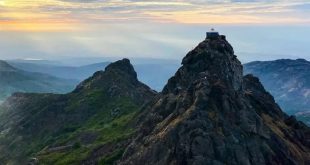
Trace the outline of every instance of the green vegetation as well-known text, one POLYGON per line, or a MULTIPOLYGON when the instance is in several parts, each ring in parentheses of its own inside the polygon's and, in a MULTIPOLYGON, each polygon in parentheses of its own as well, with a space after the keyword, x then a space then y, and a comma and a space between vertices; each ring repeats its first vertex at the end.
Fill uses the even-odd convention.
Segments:
MULTIPOLYGON (((86 96, 74 95, 71 96, 72 99, 67 100, 68 104, 63 109, 62 115, 67 115, 66 118, 70 118, 73 114, 79 117, 74 119, 74 122, 68 122, 64 125, 62 125, 56 121, 57 119, 50 118, 49 120, 51 128, 50 130, 42 129, 38 128, 37 132, 28 137, 25 134, 21 140, 16 134, 1 135, 0 140, 0 144, 5 145, 11 152, 10 157, 19 157, 22 161, 26 155, 26 157, 38 157, 40 161, 45 164, 74 164, 79 162, 86 158, 92 150, 107 143, 117 142, 130 136, 134 132, 133 128, 128 127, 136 114, 139 108, 130 98, 123 97, 121 98, 110 98, 105 95, 103 91, 94 91, 92 92, 87 92, 86 96), (89 111, 93 114, 86 119, 82 119, 82 116, 86 116, 89 111), (57 150, 52 148, 63 147, 68 146, 67 148, 57 150), (87 111, 84 109, 87 103, 87 111), (83 102, 81 98, 86 98, 83 102), (4 144, 12 143, 8 146, 4 144)), ((28 122, 31 123, 35 122, 44 117, 43 114, 47 113, 48 108, 44 108, 34 114, 29 114, 28 122)))
POLYGON ((128 60, 124 60, 107 67, 108 71, 101 71, 97 72, 91 77, 83 82, 71 93, 63 95, 59 94, 17 94, 11 102, 7 102, 0 107, 4 109, 0 114, 0 162, 15 164, 26 164, 32 158, 42 164, 51 164, 55 165, 70 164, 78 164, 91 158, 97 162, 101 161, 104 164, 111 164, 121 155, 120 144, 125 144, 134 131, 133 124, 136 115, 137 115, 141 105, 152 98, 155 94, 152 90, 137 80, 136 74, 128 60), (95 153, 103 149, 110 149, 102 153, 95 153))
MULTIPOLYGON (((67 144, 73 141, 76 141, 72 148, 66 151, 54 152, 38 155, 39 159, 41 163, 48 164, 74 164, 80 162, 88 156, 90 151, 94 149, 107 143, 111 143, 120 141, 127 138, 132 134, 134 130, 128 126, 133 119, 137 111, 137 107, 133 105, 126 98, 125 100, 121 99, 118 104, 112 103, 111 107, 117 106, 125 109, 124 114, 120 115, 120 117, 110 118, 105 117, 108 115, 105 111, 92 117, 80 128, 74 131, 60 137, 56 142, 60 144, 67 144), (95 140, 88 144, 83 144, 83 142, 79 141, 82 134, 90 134, 96 136, 95 140)), ((120 151, 108 157, 100 161, 105 163, 102 164, 110 164, 120 153, 120 151)))

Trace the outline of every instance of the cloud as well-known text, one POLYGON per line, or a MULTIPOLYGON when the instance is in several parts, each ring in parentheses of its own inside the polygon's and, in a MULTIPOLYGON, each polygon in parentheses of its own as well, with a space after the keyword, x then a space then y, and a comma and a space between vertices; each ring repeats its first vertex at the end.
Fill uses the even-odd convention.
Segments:
POLYGON ((310 9, 310 2, 308 3, 302 4, 292 5, 291 8, 298 11, 308 11, 309 13, 310 9))
MULTIPOLYGON (((71 2, 84 3, 89 3, 98 2, 101 0, 60 0, 66 2, 71 2)), ((104 2, 103 0, 102 2, 104 2)))
POLYGON ((212 24, 221 23, 239 24, 252 23, 263 24, 286 23, 290 24, 294 23, 304 23, 308 24, 310 15, 309 10, 310 6, 309 1, 279 0, 198 0, 150 0, 146 1, 138 0, 29 0, 25 1, 15 0, 0 0, 0 23, 5 30, 5 21, 11 20, 11 26, 13 21, 19 28, 18 22, 26 23, 33 27, 43 23, 51 24, 56 22, 67 23, 77 23, 86 24, 91 23, 132 22, 167 22, 212 24))

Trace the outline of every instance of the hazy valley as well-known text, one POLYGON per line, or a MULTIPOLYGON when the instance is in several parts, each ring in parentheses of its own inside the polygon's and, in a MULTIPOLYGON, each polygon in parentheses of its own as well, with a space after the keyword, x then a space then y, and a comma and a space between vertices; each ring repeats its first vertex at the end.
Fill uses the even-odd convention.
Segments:
POLYGON ((61 78, 48 75, 48 74, 29 72, 16 68, 10 65, 4 61, 0 61, 0 102, 4 101, 8 97, 12 94, 16 92, 51 93, 66 93, 74 89, 75 86, 78 81, 70 79, 61 78))

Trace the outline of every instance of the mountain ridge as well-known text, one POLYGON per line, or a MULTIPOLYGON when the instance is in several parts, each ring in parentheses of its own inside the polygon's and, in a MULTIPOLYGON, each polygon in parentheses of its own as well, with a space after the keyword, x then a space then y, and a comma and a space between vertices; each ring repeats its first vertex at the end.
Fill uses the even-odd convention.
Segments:
POLYGON ((309 123, 310 121, 303 117, 303 112, 307 116, 305 113, 310 111, 310 72, 309 74, 310 66, 310 62, 304 59, 298 59, 294 60, 290 59, 280 59, 282 60, 268 61, 258 61, 245 64, 245 73, 250 73, 255 75, 259 77, 267 90, 271 92, 279 104, 286 112, 290 114, 299 116, 304 121, 309 123))
POLYGON ((233 53, 233 49, 223 35, 214 39, 207 39, 203 41, 193 50, 188 53, 183 60, 183 65, 168 82, 163 92, 146 106, 143 111, 147 112, 142 115, 135 138, 127 148, 118 163, 122 165, 133 164, 139 164, 144 161, 150 164, 230 164, 234 165, 247 164, 310 164, 310 142, 310 130, 307 126, 282 112, 280 108, 275 102, 272 96, 266 91, 257 78, 250 75, 243 77, 241 64, 233 53), (303 136, 296 136, 299 132, 303 136))
POLYGON ((0 108, 2 112, 0 116, 0 160, 13 164, 24 162, 29 158, 35 163, 48 164, 117 164, 121 165, 160 164, 193 164, 197 165, 204 164, 223 165, 221 164, 242 165, 281 164, 306 165, 310 164, 310 128, 295 118, 284 113, 276 103, 272 95, 266 91, 258 78, 251 75, 243 76, 243 68, 226 37, 222 36, 207 38, 185 56, 182 61, 182 65, 168 81, 162 92, 157 93, 138 80, 136 72, 128 59, 124 59, 111 64, 103 71, 98 71, 91 77, 85 80, 71 93, 65 95, 35 94, 16 94, 9 98, 0 108))
POLYGON ((12 66, 5 61, 0 61, 0 86, 1 84, 0 93, 0 101, 3 101, 13 93, 16 92, 36 92, 40 93, 44 92, 55 93, 64 93, 68 92, 74 88, 75 82, 74 80, 64 79, 58 78, 45 74, 30 72, 24 71, 20 69, 18 69, 12 66))
MULTIPOLYGON (((11 65, 15 66, 17 68, 28 71, 33 72, 38 72, 52 75, 56 77, 63 78, 68 78, 77 80, 82 81, 90 76, 95 72, 103 69, 111 62, 106 62, 96 63, 88 65, 78 66, 64 66, 54 65, 48 64, 44 65, 40 63, 28 62, 28 63, 21 61, 9 61, 11 65)), ((135 60, 134 58, 130 60, 136 61, 133 64, 138 73, 138 76, 141 81, 147 84, 154 89, 158 91, 161 91, 166 82, 166 80, 172 76, 175 70, 179 67, 179 63, 174 62, 176 61, 162 60, 158 61, 158 60, 151 59, 135 60)), ((115 59, 108 59, 112 61, 115 61, 115 59)))
POLYGON ((87 152, 105 143, 120 140, 131 135, 132 129, 129 124, 141 106, 157 93, 137 80, 135 70, 127 71, 123 71, 117 67, 133 69, 127 58, 112 64, 104 71, 97 72, 88 79, 84 81, 71 93, 58 95, 56 94, 38 94, 16 93, 5 101, 0 107, 0 131, 2 135, 0 138, 0 161, 13 164, 26 164, 31 157, 38 157, 41 162, 49 164, 60 163, 69 164, 76 163, 83 160, 87 152), (62 158, 57 157, 59 151, 62 151, 62 158), (71 153, 72 149, 76 152, 71 153))

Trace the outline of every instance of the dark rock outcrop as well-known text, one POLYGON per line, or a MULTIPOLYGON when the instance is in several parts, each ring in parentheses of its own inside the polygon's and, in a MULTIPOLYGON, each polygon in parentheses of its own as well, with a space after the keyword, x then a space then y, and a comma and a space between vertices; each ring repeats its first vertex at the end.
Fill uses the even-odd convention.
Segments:
POLYGON ((193 50, 189 52, 183 60, 183 65, 169 81, 162 92, 145 107, 137 125, 139 127, 134 140, 127 148, 122 158, 118 163, 123 165, 155 164, 161 165, 166 164, 209 164, 220 165, 224 164, 237 165, 289 164, 302 165, 310 164, 310 128, 283 113, 272 97, 261 84, 258 78, 251 75, 243 76, 241 63, 237 59, 231 46, 224 37, 213 40, 206 39, 193 50))
POLYGON ((120 60, 113 63, 107 66, 105 69, 107 72, 110 71, 117 71, 126 73, 126 75, 130 76, 135 79, 137 79, 137 74, 130 62, 129 59, 125 59, 127 58, 120 60))
POLYGON ((151 89, 146 85, 140 82, 137 78, 137 74, 133 67, 128 59, 123 59, 110 64, 105 69, 105 71, 100 71, 96 72, 93 76, 80 83, 77 87, 72 93, 77 93, 89 90, 97 90, 99 89, 105 91, 109 96, 114 97, 120 98, 125 97, 131 97, 141 105, 149 100, 144 98, 151 98, 157 93, 151 89))

